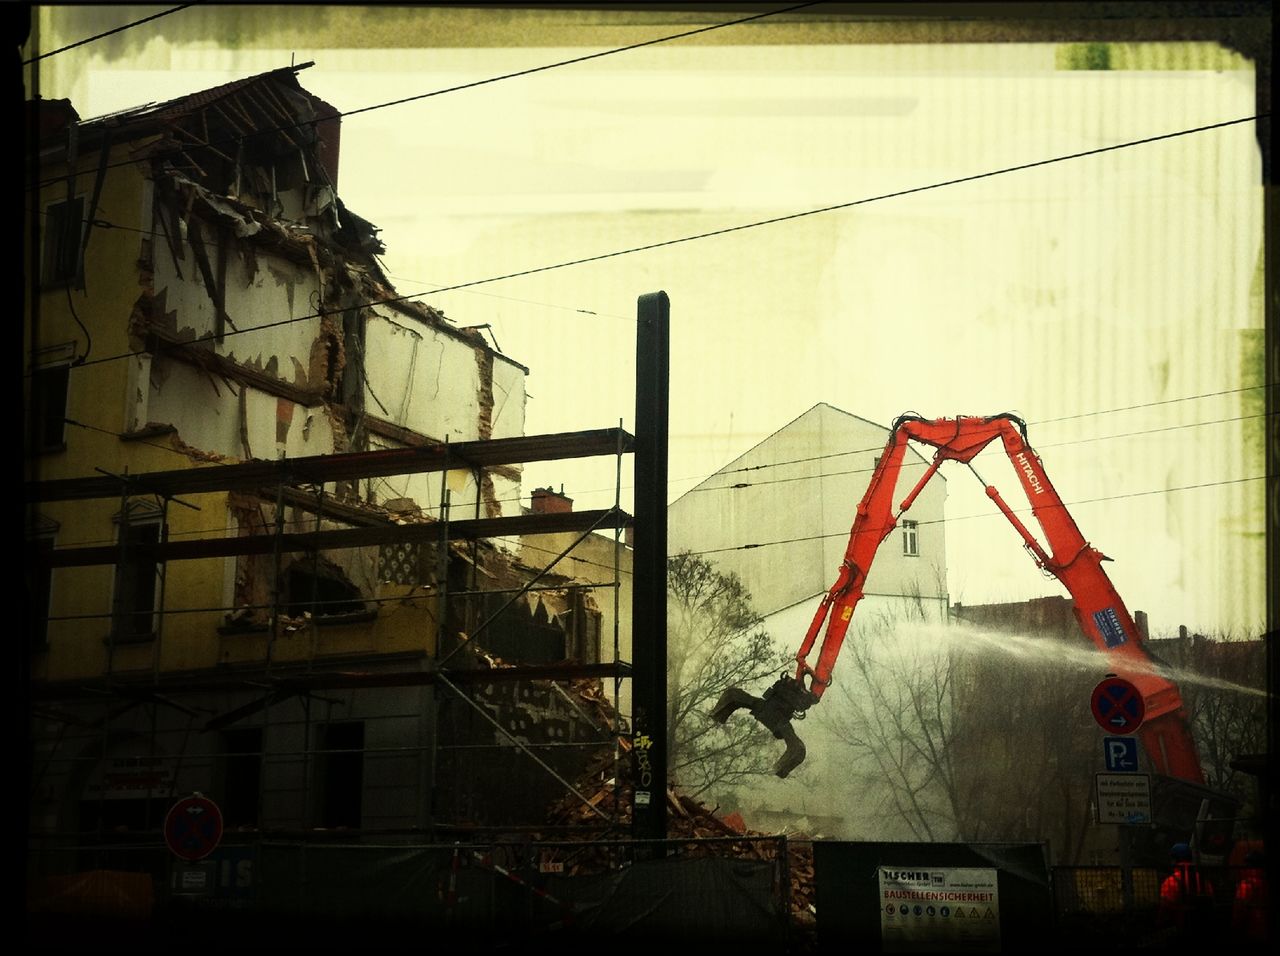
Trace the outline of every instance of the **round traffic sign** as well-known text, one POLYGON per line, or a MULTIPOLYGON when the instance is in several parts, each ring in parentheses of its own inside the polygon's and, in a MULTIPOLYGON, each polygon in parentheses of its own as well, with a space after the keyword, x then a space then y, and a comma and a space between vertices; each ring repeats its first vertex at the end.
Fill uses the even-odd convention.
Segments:
POLYGON ((1091 698, 1091 709, 1096 721, 1103 729, 1116 734, 1126 734, 1134 732, 1142 723, 1145 716, 1145 700, 1135 684, 1123 678, 1109 675, 1094 688, 1091 698))
POLYGON ((207 856, 218 846, 223 834, 223 822, 220 810, 213 801, 197 793, 179 800, 171 808, 165 818, 164 833, 166 844, 171 852, 182 859, 194 862, 207 856))

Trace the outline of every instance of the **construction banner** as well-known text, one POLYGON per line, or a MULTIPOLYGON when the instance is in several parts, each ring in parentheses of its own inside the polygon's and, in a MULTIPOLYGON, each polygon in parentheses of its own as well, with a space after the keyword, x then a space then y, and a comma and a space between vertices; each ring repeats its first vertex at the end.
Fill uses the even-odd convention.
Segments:
POLYGON ((949 951, 960 952, 996 952, 1001 946, 997 883, 997 870, 993 868, 928 868, 916 866, 880 866, 878 870, 882 944, 885 952, 949 951))

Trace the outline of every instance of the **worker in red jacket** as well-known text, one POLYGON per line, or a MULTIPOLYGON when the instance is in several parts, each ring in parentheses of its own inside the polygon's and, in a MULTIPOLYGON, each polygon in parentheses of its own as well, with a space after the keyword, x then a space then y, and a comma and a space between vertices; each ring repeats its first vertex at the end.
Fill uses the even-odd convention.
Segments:
POLYGON ((1212 934, 1216 920, 1214 905, 1214 886, 1195 864, 1188 843, 1178 843, 1171 848, 1172 872, 1163 882, 1160 889, 1159 922, 1161 926, 1173 929, 1186 938, 1203 939, 1212 934))
POLYGON ((1232 929, 1234 937, 1238 940, 1252 943, 1266 941, 1268 925, 1268 896, 1262 852, 1254 851, 1245 855, 1245 865, 1235 891, 1232 913, 1232 929))

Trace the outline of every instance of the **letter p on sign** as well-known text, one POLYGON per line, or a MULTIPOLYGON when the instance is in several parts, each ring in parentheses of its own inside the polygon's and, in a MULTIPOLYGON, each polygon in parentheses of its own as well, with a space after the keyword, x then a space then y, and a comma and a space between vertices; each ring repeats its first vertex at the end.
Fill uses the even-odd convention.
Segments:
POLYGON ((1136 739, 1132 737, 1104 737, 1104 757, 1107 770, 1111 772, 1138 772, 1138 748, 1136 739))

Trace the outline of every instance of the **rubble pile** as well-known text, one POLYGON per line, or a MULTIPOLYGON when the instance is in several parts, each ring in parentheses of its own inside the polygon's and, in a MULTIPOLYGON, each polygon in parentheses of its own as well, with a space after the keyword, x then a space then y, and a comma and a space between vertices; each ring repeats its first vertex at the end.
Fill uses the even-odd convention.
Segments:
MULTIPOLYGON (((569 876, 601 872, 616 867, 618 860, 617 845, 602 841, 617 836, 620 829, 629 837, 635 788, 632 738, 618 735, 612 748, 605 744, 591 754, 578 778, 572 781, 576 793, 566 792, 549 806, 545 820, 550 832, 532 835, 533 839, 565 840, 565 832, 580 834, 568 839, 594 845, 580 850, 563 848, 543 854, 543 864, 552 871, 569 876)), ((717 856, 756 861, 774 861, 782 844, 777 835, 749 829, 738 812, 723 814, 674 788, 666 789, 668 838, 673 841, 708 841, 683 845, 678 851, 683 856, 717 856)), ((804 932, 815 927, 813 850, 811 839, 806 834, 790 833, 786 840, 786 869, 792 925, 804 932)), ((569 691, 580 708, 601 727, 619 727, 618 716, 599 679, 585 678, 569 682, 569 691)), ((501 659, 475 648, 477 666, 495 668, 509 666, 501 659)))
MULTIPOLYGON (((604 749, 596 753, 579 779, 573 783, 586 802, 569 792, 550 806, 546 822, 552 826, 589 826, 603 823, 600 813, 621 827, 631 826, 634 787, 631 739, 619 736, 615 751, 604 749)), ((775 835, 749 829, 738 812, 724 815, 675 789, 667 789, 667 832, 670 840, 714 840, 680 847, 681 856, 723 856, 752 861, 774 861, 781 843, 775 835)), ((793 924, 799 928, 814 927, 814 875, 812 841, 802 834, 789 834, 786 843, 790 907, 793 924)), ((603 846, 588 853, 569 853, 563 871, 567 875, 594 872, 609 865, 609 850, 603 846)))

